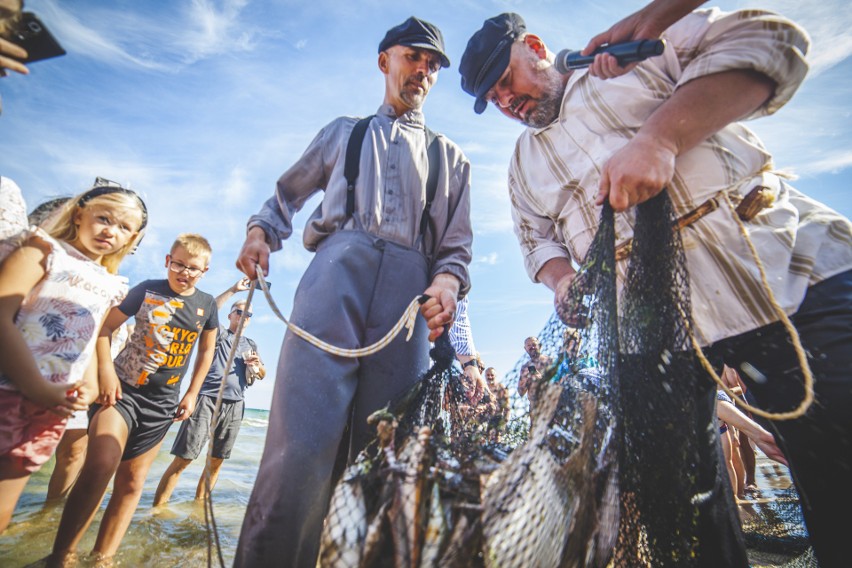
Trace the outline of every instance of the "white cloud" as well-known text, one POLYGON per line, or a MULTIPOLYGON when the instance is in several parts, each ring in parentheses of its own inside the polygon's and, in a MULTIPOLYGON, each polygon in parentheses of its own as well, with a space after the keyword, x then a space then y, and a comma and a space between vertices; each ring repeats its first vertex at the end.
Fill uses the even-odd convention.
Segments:
POLYGON ((496 265, 499 261, 499 254, 495 251, 483 256, 478 257, 473 260, 473 264, 482 264, 491 266, 496 265))
POLYGON ((255 43, 255 33, 244 26, 239 17, 243 9, 248 4, 247 0, 227 0, 220 3, 221 7, 215 2, 208 0, 192 0, 189 5, 185 21, 189 23, 186 27, 185 32, 177 36, 177 45, 185 49, 186 63, 191 63, 214 55, 251 50, 255 43))
POLYGON ((835 174, 847 168, 852 167, 852 150, 843 149, 832 152, 825 152, 820 159, 812 160, 797 168, 797 172, 802 175, 818 175, 824 173, 828 173, 835 174))

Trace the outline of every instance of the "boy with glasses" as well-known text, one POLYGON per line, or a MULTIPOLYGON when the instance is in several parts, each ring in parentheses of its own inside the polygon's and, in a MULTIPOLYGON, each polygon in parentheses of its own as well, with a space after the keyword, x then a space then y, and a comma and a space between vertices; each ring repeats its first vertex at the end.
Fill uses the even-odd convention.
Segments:
MULTIPOLYGON (((232 304, 228 319, 228 327, 220 325, 214 359, 200 392, 195 411, 189 419, 182 422, 171 451, 174 458, 159 483, 154 498, 154 507, 168 502, 181 474, 200 454, 210 436, 209 431, 213 420, 216 402, 223 380, 225 381, 220 410, 213 426, 214 438, 210 461, 198 482, 195 498, 198 502, 205 497, 205 479, 209 476, 210 493, 215 486, 223 461, 229 458, 239 432, 244 413, 244 397, 246 389, 257 379, 264 379, 266 371, 257 353, 257 343, 244 335, 240 336, 231 368, 226 377, 224 373, 230 352, 233 348, 240 319, 245 315, 244 329, 249 323, 252 313, 245 300, 238 300, 232 304)), ((216 298, 217 307, 221 308, 234 293, 247 290, 249 286, 249 278, 243 278, 216 298)))
POLYGON ((208 241, 200 235, 184 233, 178 236, 165 260, 167 279, 145 281, 131 289, 124 301, 109 313, 101 330, 97 348, 100 397, 90 410, 89 445, 80 477, 69 495, 61 520, 49 565, 60 565, 71 558, 100 505, 110 480, 115 475, 113 491, 101 523, 93 554, 100 558, 108 558, 115 554, 137 507, 148 471, 171 424, 189 418, 195 409, 197 398, 214 356, 218 323, 216 302, 212 296, 196 288, 197 282, 208 269, 211 251, 208 241), (110 338, 113 331, 133 315, 137 322, 132 336, 113 362, 110 352, 110 338), (199 347, 188 392, 180 399, 180 383, 187 370, 192 349, 197 342, 199 347))

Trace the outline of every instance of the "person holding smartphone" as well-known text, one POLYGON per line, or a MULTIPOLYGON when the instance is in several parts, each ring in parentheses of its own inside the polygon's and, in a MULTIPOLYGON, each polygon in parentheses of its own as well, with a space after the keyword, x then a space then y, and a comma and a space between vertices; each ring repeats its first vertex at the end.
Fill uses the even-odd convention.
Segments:
POLYGON ((25 49, 10 40, 23 6, 22 0, 0 0, 0 77, 6 76, 8 70, 14 71, 21 74, 28 74, 29 72, 26 66, 22 64, 19 60, 26 59, 28 54, 25 49))

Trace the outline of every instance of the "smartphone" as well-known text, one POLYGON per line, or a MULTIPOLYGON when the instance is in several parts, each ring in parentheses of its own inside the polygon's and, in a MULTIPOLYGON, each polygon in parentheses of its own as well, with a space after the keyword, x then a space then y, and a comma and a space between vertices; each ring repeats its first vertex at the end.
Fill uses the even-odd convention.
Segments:
POLYGON ((39 18, 33 12, 23 12, 16 27, 7 39, 25 49, 29 57, 19 60, 23 63, 29 63, 66 54, 66 52, 39 18))

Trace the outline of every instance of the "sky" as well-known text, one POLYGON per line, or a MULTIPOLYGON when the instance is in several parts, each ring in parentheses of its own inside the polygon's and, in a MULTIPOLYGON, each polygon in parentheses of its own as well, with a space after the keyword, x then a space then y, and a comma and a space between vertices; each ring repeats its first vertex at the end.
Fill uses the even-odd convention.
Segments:
MULTIPOLYGON (((457 142, 472 163, 472 219, 474 234, 470 315, 476 346, 486 364, 506 374, 523 355, 523 339, 539 332, 552 313, 552 293, 527 278, 512 227, 506 184, 507 163, 522 127, 490 108, 481 116, 472 112, 473 99, 459 88, 458 62, 469 37, 488 18, 506 11, 517 11, 553 51, 582 48, 589 38, 645 4, 635 0, 591 1, 433 0, 429 2, 313 0, 152 0, 76 1, 26 0, 26 9, 38 15, 67 51, 65 56, 32 64, 29 76, 14 75, 0 79, 0 174, 18 182, 30 209, 47 198, 83 192, 97 176, 119 181, 141 193, 150 211, 149 229, 138 252, 124 261, 120 270, 132 283, 165 276, 164 258, 175 236, 182 231, 205 234, 214 249, 211 268, 198 287, 216 296, 241 277, 234 263, 244 238, 246 221, 274 191, 276 178, 298 158, 320 128, 339 115, 373 115, 383 100, 384 84, 377 66, 377 46, 387 30, 413 14, 440 26, 452 66, 441 71, 423 109, 430 127, 457 142)), ((799 176, 793 186, 851 217, 850 183, 852 179, 852 14, 846 1, 727 1, 705 4, 726 9, 761 7, 776 10, 803 25, 812 36, 811 72, 793 100, 775 115, 749 123, 774 155, 777 167, 799 176)), ((271 260, 272 297, 285 315, 290 313, 295 287, 312 257, 301 245, 302 227, 321 196, 314 197, 295 218, 295 234, 271 260)), ((246 334, 257 341, 260 355, 274 369, 285 328, 259 296, 246 334)), ((268 409, 274 380, 271 376, 247 390, 247 407, 268 409)))

